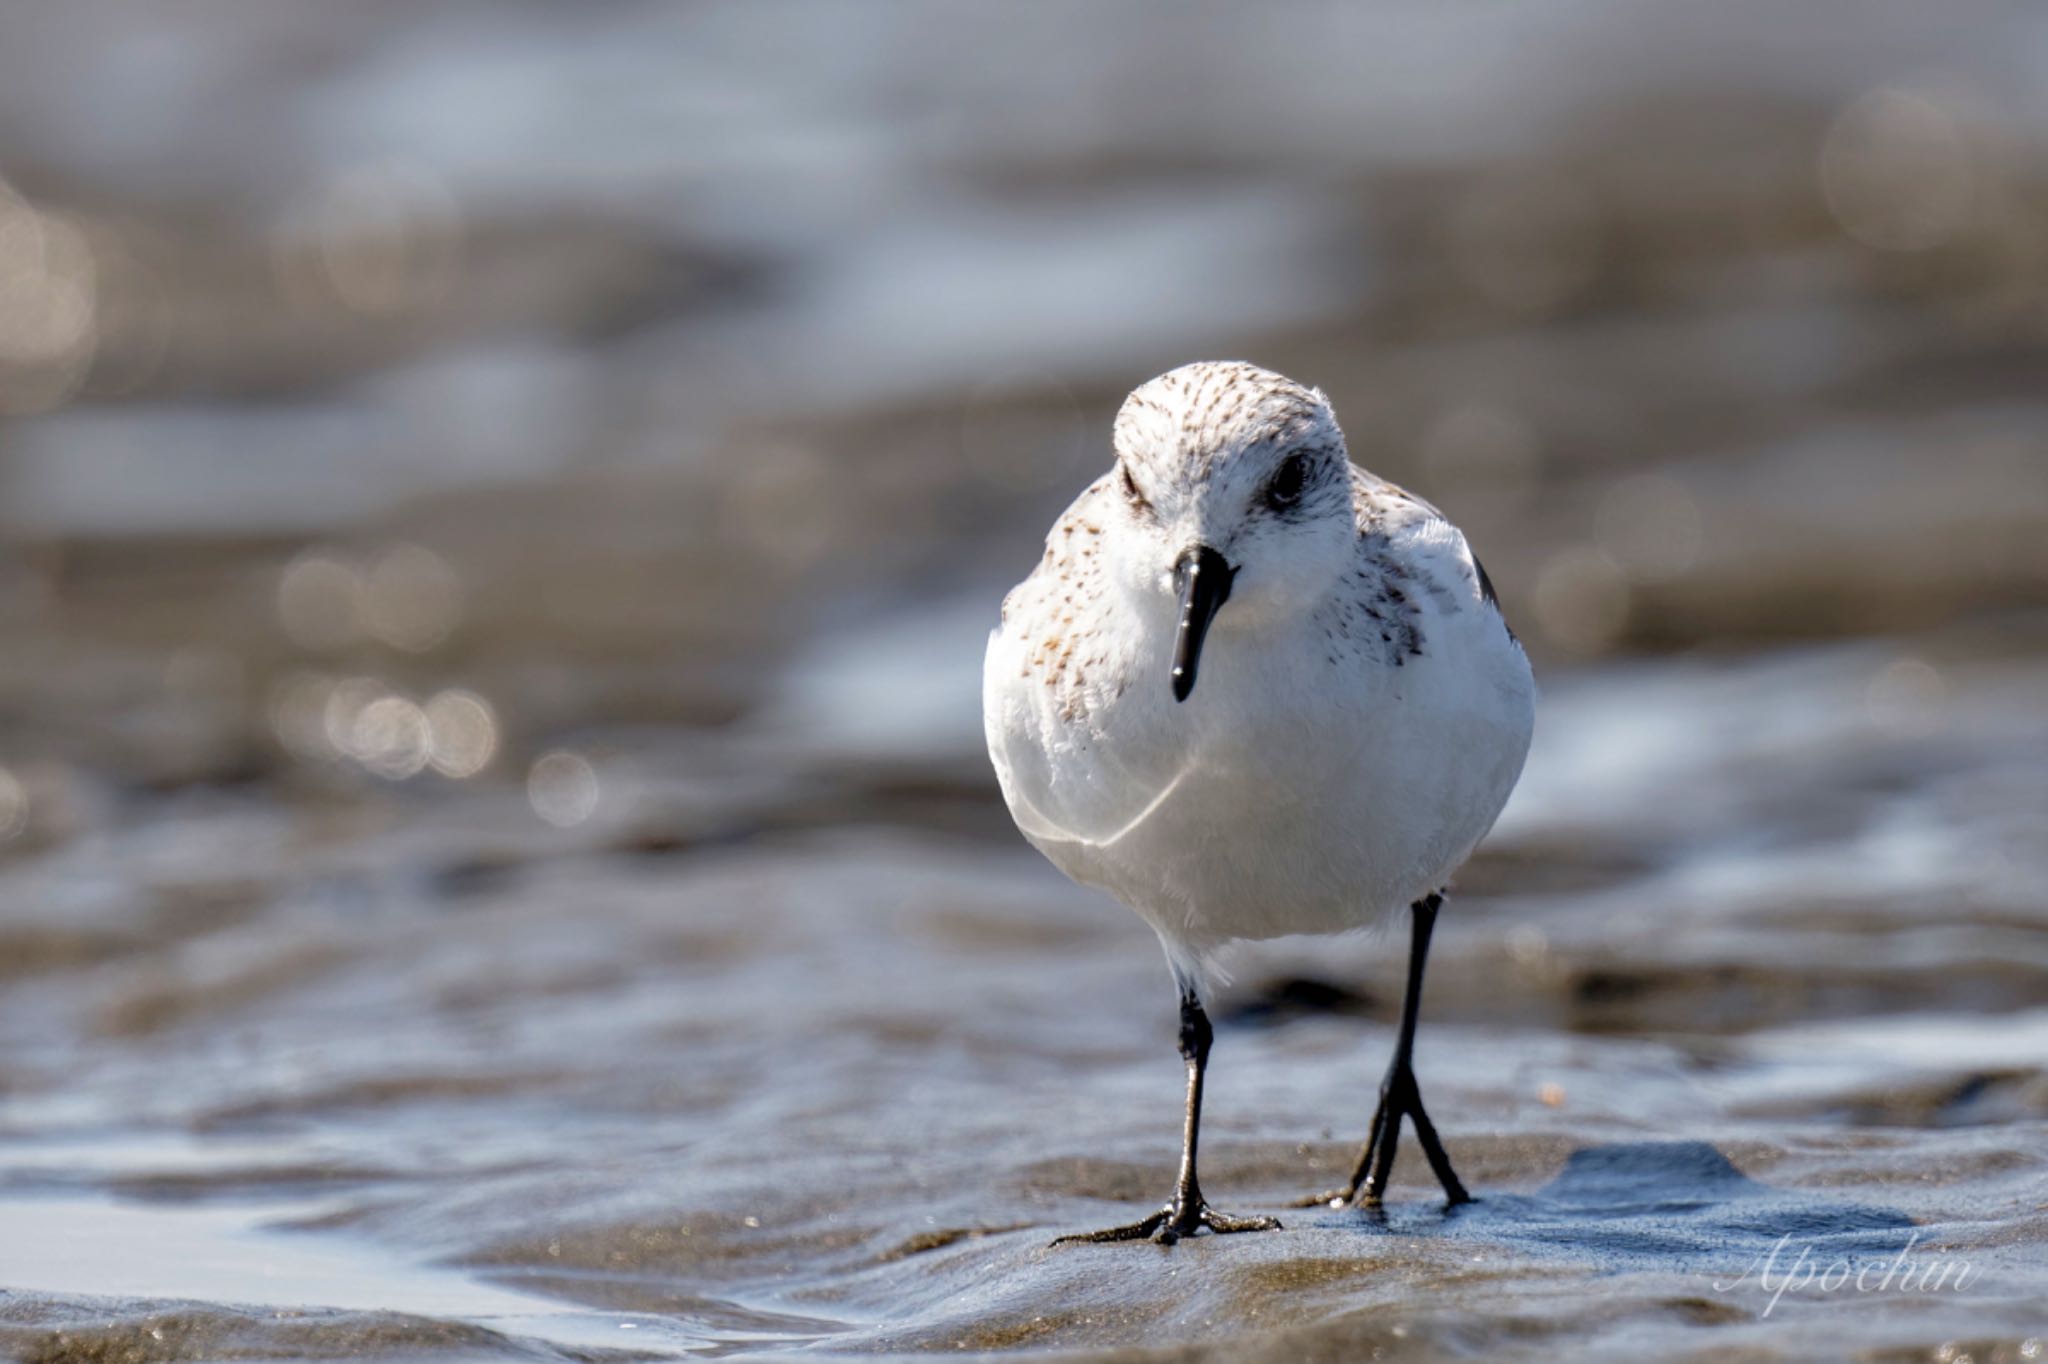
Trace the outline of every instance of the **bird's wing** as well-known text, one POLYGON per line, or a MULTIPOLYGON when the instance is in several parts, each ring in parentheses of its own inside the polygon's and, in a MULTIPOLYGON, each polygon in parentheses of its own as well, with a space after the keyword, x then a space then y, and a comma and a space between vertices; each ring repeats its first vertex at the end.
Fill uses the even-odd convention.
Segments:
POLYGON ((1411 604, 1416 610, 1401 613, 1415 630, 1424 628, 1420 616, 1442 612, 1457 613, 1469 606, 1491 614, 1512 639, 1492 583, 1461 531, 1430 502, 1387 480, 1354 465, 1354 506, 1362 562, 1391 582, 1392 607, 1411 604))

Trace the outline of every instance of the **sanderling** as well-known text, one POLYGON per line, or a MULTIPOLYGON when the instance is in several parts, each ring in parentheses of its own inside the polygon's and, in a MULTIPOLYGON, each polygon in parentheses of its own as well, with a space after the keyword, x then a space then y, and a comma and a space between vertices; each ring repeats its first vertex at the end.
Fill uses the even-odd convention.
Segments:
POLYGON ((1403 1119, 1409 1119, 1451 1204, 1468 1200, 1420 1100, 1411 1061, 1424 964, 1443 886, 1494 823, 1521 771, 1533 730, 1534 687, 1529 666, 1462 534, 1431 505, 1351 464, 1341 431, 1323 394, 1246 363, 1197 363, 1157 377, 1128 396, 1114 424, 1115 463, 1054 524, 1042 562, 1006 599, 983 668, 985 734, 1006 801, 1022 833, 1071 879, 1107 889, 1156 929, 1178 990, 1187 1086, 1182 1162, 1171 1202, 1135 1225, 1063 1240, 1175 1240, 1205 1227, 1221 1233, 1278 1227, 1273 1217, 1225 1217, 1205 1205, 1195 1169, 1203 1079, 1212 1036, 1203 1004, 1216 950, 1234 940, 1351 931, 1412 908, 1410 962, 1400 1030, 1368 1138, 1348 1186, 1303 1202, 1376 1204, 1387 1183, 1403 1119))

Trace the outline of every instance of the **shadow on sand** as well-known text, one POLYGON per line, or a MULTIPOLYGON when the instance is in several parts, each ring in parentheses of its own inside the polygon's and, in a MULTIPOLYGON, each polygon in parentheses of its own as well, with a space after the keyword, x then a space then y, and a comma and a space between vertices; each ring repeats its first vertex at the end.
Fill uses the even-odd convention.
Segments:
POLYGON ((1912 1234, 1913 1220, 1897 1209, 1849 1202, 1806 1191, 1775 1188, 1744 1175, 1712 1143, 1691 1141, 1613 1144, 1579 1148, 1556 1177, 1533 1194, 1495 1193, 1448 1213, 1390 1212, 1387 1229, 1411 1235, 1445 1234, 1512 1245, 1540 1256, 1595 1257, 1611 1267, 1740 1273, 1781 1244, 1849 1260, 1897 1254, 1912 1234))

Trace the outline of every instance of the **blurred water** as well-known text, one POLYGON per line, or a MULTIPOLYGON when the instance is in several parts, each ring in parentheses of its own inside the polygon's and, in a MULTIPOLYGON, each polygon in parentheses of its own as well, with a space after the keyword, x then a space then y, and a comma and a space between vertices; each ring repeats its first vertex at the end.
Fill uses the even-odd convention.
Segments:
MULTIPOLYGON (((1586 0, 1501 11, 1291 3, 1275 11, 620 4, 568 12, 453 3, 289 11, 224 0, 175 13, 97 0, 0 18, 0 1349, 30 1358, 569 1356, 1060 1350, 1091 1358, 1782 1355, 2020 1359, 2039 1337, 2048 775, 2048 175, 2042 15, 1999 5, 1674 7, 1586 0), (978 665, 985 632, 1056 510, 1102 465, 1115 401, 1153 371, 1202 355, 1243 354, 1326 387, 1361 461, 1434 499, 1472 532, 1543 680, 1538 748, 1499 829, 1458 883, 1432 962, 1420 1074, 1479 1206, 1445 1218, 1405 1163, 1386 1219, 1314 1210, 1271 1237, 1049 1252, 1045 1242, 1160 1197, 1173 1164, 1180 1079, 1157 949, 1135 919, 1065 884, 1016 839, 979 751, 978 665), (1730 1284, 1784 1236, 1823 1259, 1966 1259, 1968 1289, 1880 1295, 1730 1284)), ((1400 991, 1397 945, 1367 937, 1243 952, 1220 1015, 1204 1164, 1218 1205, 1251 1211, 1327 1184, 1362 1132, 1400 991)))

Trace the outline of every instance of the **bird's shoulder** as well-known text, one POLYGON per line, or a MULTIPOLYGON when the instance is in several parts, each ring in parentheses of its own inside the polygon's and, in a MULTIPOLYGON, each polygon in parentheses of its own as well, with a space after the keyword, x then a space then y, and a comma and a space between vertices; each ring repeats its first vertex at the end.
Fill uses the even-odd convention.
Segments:
POLYGON ((989 685, 1010 699, 1032 698, 1027 709, 1043 708, 1062 725, 1080 725, 1107 702, 1123 695, 1128 683, 1125 666, 1130 644, 1109 606, 1104 557, 1115 493, 1108 474, 1083 491, 1055 522, 1047 537, 1045 551, 1029 575, 1005 596, 998 625, 992 635, 985 675, 989 685))
POLYGON ((1050 610, 1066 599, 1089 591, 1102 574, 1102 543, 1107 528, 1105 499, 1109 494, 1112 475, 1106 473, 1082 491, 1054 523, 1046 537, 1044 552, 1032 570, 1003 598, 998 629, 1006 633, 1014 629, 1019 618, 1050 610))
POLYGON ((1355 464, 1352 468, 1352 501, 1357 538, 1355 556, 1342 590, 1327 608, 1339 633, 1347 634, 1396 667, 1425 654, 1432 640, 1451 620, 1487 616, 1512 640, 1491 582, 1462 533, 1433 503, 1355 464))
POLYGON ((1432 504, 1418 495, 1354 463, 1351 467, 1352 501, 1355 523, 1361 538, 1376 534, 1389 536, 1426 525, 1433 521, 1449 525, 1448 519, 1432 504))

